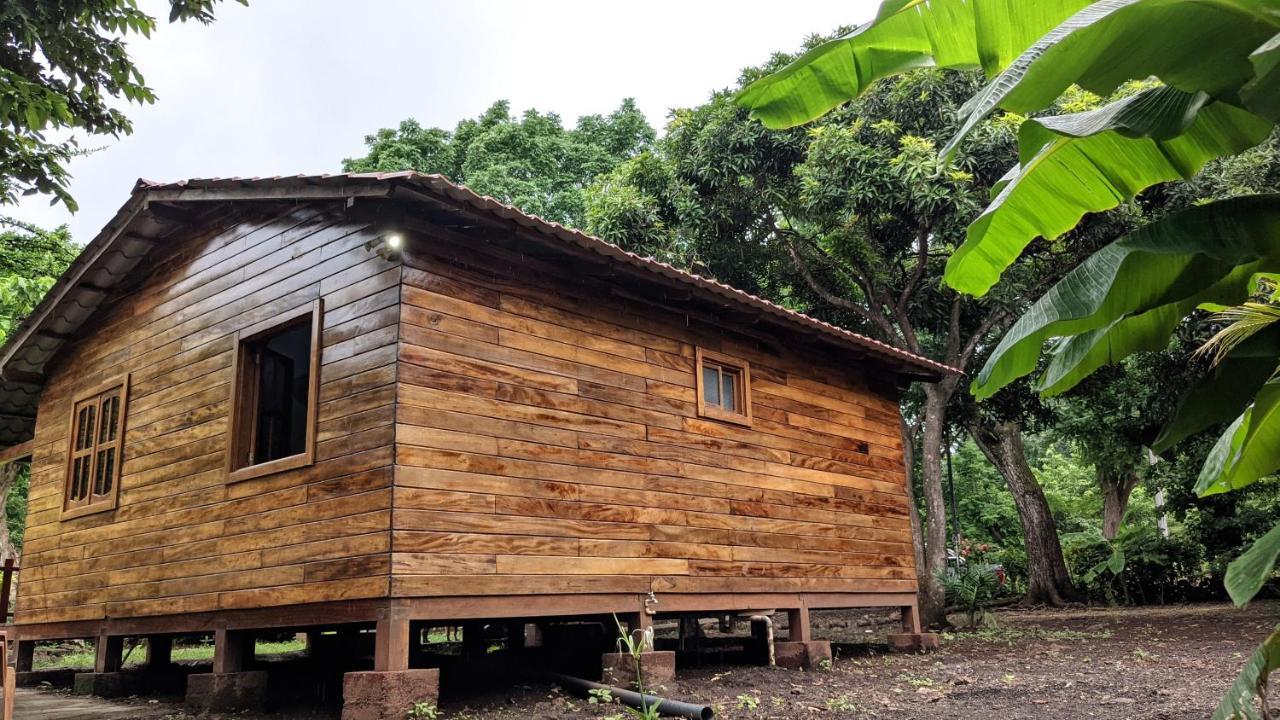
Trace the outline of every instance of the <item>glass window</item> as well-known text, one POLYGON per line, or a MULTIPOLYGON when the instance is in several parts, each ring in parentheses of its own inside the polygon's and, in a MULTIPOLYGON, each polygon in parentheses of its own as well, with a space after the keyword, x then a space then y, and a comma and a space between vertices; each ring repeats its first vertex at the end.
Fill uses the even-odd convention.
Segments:
POLYGON ((742 424, 750 424, 750 374, 748 362, 728 359, 698 348, 697 355, 697 387, 700 415, 742 424))
POLYGON ((70 439, 70 454, 65 494, 64 510, 104 510, 115 506, 116 493, 120 472, 127 381, 80 400, 74 406, 70 439))
POLYGON ((234 390, 230 453, 232 479, 243 479, 311 463, 317 395, 320 308, 318 302, 309 312, 301 313, 261 330, 242 335, 237 342, 236 374, 234 390))

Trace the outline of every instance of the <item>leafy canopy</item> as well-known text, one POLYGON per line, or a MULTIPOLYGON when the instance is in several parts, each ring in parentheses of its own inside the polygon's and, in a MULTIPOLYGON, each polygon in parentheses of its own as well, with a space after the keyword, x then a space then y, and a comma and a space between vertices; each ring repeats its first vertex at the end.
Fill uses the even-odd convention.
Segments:
POLYGON ((480 193, 490 195, 546 219, 578 227, 584 226, 584 189, 593 179, 649 148, 657 135, 631 99, 626 100, 609 115, 584 115, 571 130, 563 127, 558 115, 529 109, 518 118, 512 115, 508 101, 498 101, 477 118, 460 121, 453 131, 424 127, 414 119, 405 120, 395 129, 384 129, 366 137, 367 155, 345 160, 342 168, 348 172, 413 170, 441 174, 480 193))
MULTIPOLYGON (((112 103, 120 99, 139 104, 151 104, 157 99, 128 54, 125 38, 133 33, 148 36, 156 27, 155 19, 138 8, 135 0, 23 0, 0 3, 0 204, 15 203, 19 195, 48 193, 74 211, 77 207, 69 191, 66 163, 80 151, 76 134, 120 136, 133 130, 129 118, 112 103)), ((170 22, 193 20, 206 24, 212 22, 216 0, 170 0, 170 22)))
MULTIPOLYGON (((1011 261, 1039 237, 1053 239, 1088 213, 1117 207, 1151 186, 1178 176, 1190 178, 1212 158, 1237 153, 1264 141, 1280 119, 1280 0, 1107 0, 1071 6, 1055 1, 1014 3, 991 0, 885 0, 876 19, 743 90, 737 100, 766 122, 781 126, 803 123, 864 92, 874 79, 927 63, 960 68, 981 65, 991 80, 960 108, 960 127, 941 153, 946 159, 983 120, 999 110, 1026 115, 1046 110, 1074 85, 1104 96, 1128 82, 1156 78, 1162 85, 1084 116, 1027 120, 1018 164, 1009 170, 1002 191, 970 228, 965 244, 949 258, 946 279, 951 286, 977 295, 988 291, 1011 261)), ((1051 359, 1037 384, 1046 394, 1068 390, 1099 367, 1143 350, 1161 350, 1182 321, 1202 305, 1241 304, 1260 274, 1277 273, 1278 195, 1262 194, 1219 200, 1173 213, 1097 252, 1031 306, 991 355, 974 384, 974 393, 985 397, 1040 368, 1040 352, 1047 347, 1051 359)), ((1280 467, 1280 398, 1274 380, 1257 389, 1248 403, 1209 454, 1196 489, 1202 493, 1243 487, 1280 467)), ((1230 566, 1226 584, 1236 602, 1245 602, 1260 588, 1280 555, 1279 525, 1230 566)), ((1270 639, 1237 684, 1248 704, 1280 660, 1270 639)), ((1240 712, 1234 690, 1232 699, 1214 717, 1254 716, 1252 710, 1240 712)))

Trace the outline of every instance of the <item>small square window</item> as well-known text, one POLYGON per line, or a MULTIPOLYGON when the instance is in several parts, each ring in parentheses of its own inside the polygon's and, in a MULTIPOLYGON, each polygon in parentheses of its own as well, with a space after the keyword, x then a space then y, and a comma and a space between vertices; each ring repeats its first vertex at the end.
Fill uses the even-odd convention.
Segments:
POLYGON ((698 348, 696 352, 696 374, 698 414, 702 416, 747 425, 751 424, 750 379, 749 364, 745 361, 730 358, 698 348))
POLYGON ((322 306, 318 301, 304 311, 237 334, 229 454, 229 478, 232 482, 308 465, 313 461, 318 392, 319 359, 322 306))
POLYGON ((128 383, 128 375, 123 380, 97 390, 75 403, 70 424, 68 469, 65 488, 63 518, 74 517, 110 509, 116 507, 122 455, 128 383))

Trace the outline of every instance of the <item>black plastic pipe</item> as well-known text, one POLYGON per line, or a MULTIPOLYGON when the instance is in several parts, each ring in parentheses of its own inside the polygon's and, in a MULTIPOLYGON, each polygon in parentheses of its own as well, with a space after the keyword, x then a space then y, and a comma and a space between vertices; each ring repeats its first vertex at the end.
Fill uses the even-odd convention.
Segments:
POLYGON ((665 699, 628 690, 557 673, 546 673, 548 678, 564 687, 585 697, 593 690, 608 690, 610 695, 629 707, 640 709, 645 707, 656 708, 660 715, 688 718, 692 720, 711 720, 714 716, 714 711, 710 706, 665 699))

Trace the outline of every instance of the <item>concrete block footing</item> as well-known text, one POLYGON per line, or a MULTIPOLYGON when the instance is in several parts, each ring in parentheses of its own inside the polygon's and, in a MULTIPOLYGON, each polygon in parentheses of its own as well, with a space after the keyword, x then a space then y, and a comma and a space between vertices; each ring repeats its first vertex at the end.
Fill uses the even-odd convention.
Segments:
POLYGON ((434 705, 438 702, 439 688, 439 669, 413 669, 413 670, 349 672, 343 676, 343 705, 341 720, 403 720, 417 703, 427 703, 434 705))
POLYGON ((822 669, 824 664, 829 667, 832 657, 832 649, 829 641, 780 641, 775 643, 774 648, 775 662, 777 666, 792 669, 822 669))
POLYGON ((201 673, 188 676, 185 705, 187 710, 194 713, 210 711, 217 712, 232 712, 246 710, 260 710, 264 707, 267 695, 268 675, 266 671, 244 671, 229 673, 201 673))
POLYGON ((940 644, 939 636, 934 633, 895 633, 887 635, 887 640, 890 650, 894 652, 925 652, 937 650, 940 644))
MULTIPOLYGON (((91 695, 106 698, 115 698, 164 692, 181 691, 185 679, 180 673, 142 670, 131 670, 102 673, 75 673, 72 683, 73 693, 77 695, 91 695)), ((32 677, 18 678, 28 684, 38 684, 39 680, 32 681, 32 677)))
POLYGON ((106 698, 116 698, 136 694, 136 684, 135 677, 131 674, 120 672, 108 672, 104 673, 86 672, 75 674, 72 687, 74 695, 89 695, 106 698))
MULTIPOLYGON (((646 690, 674 681, 676 673, 676 653, 672 651, 645 651, 640 655, 640 670, 643 675, 643 682, 646 690)), ((619 687, 634 688, 637 679, 635 658, 625 653, 607 653, 602 655, 602 683, 619 687)))

